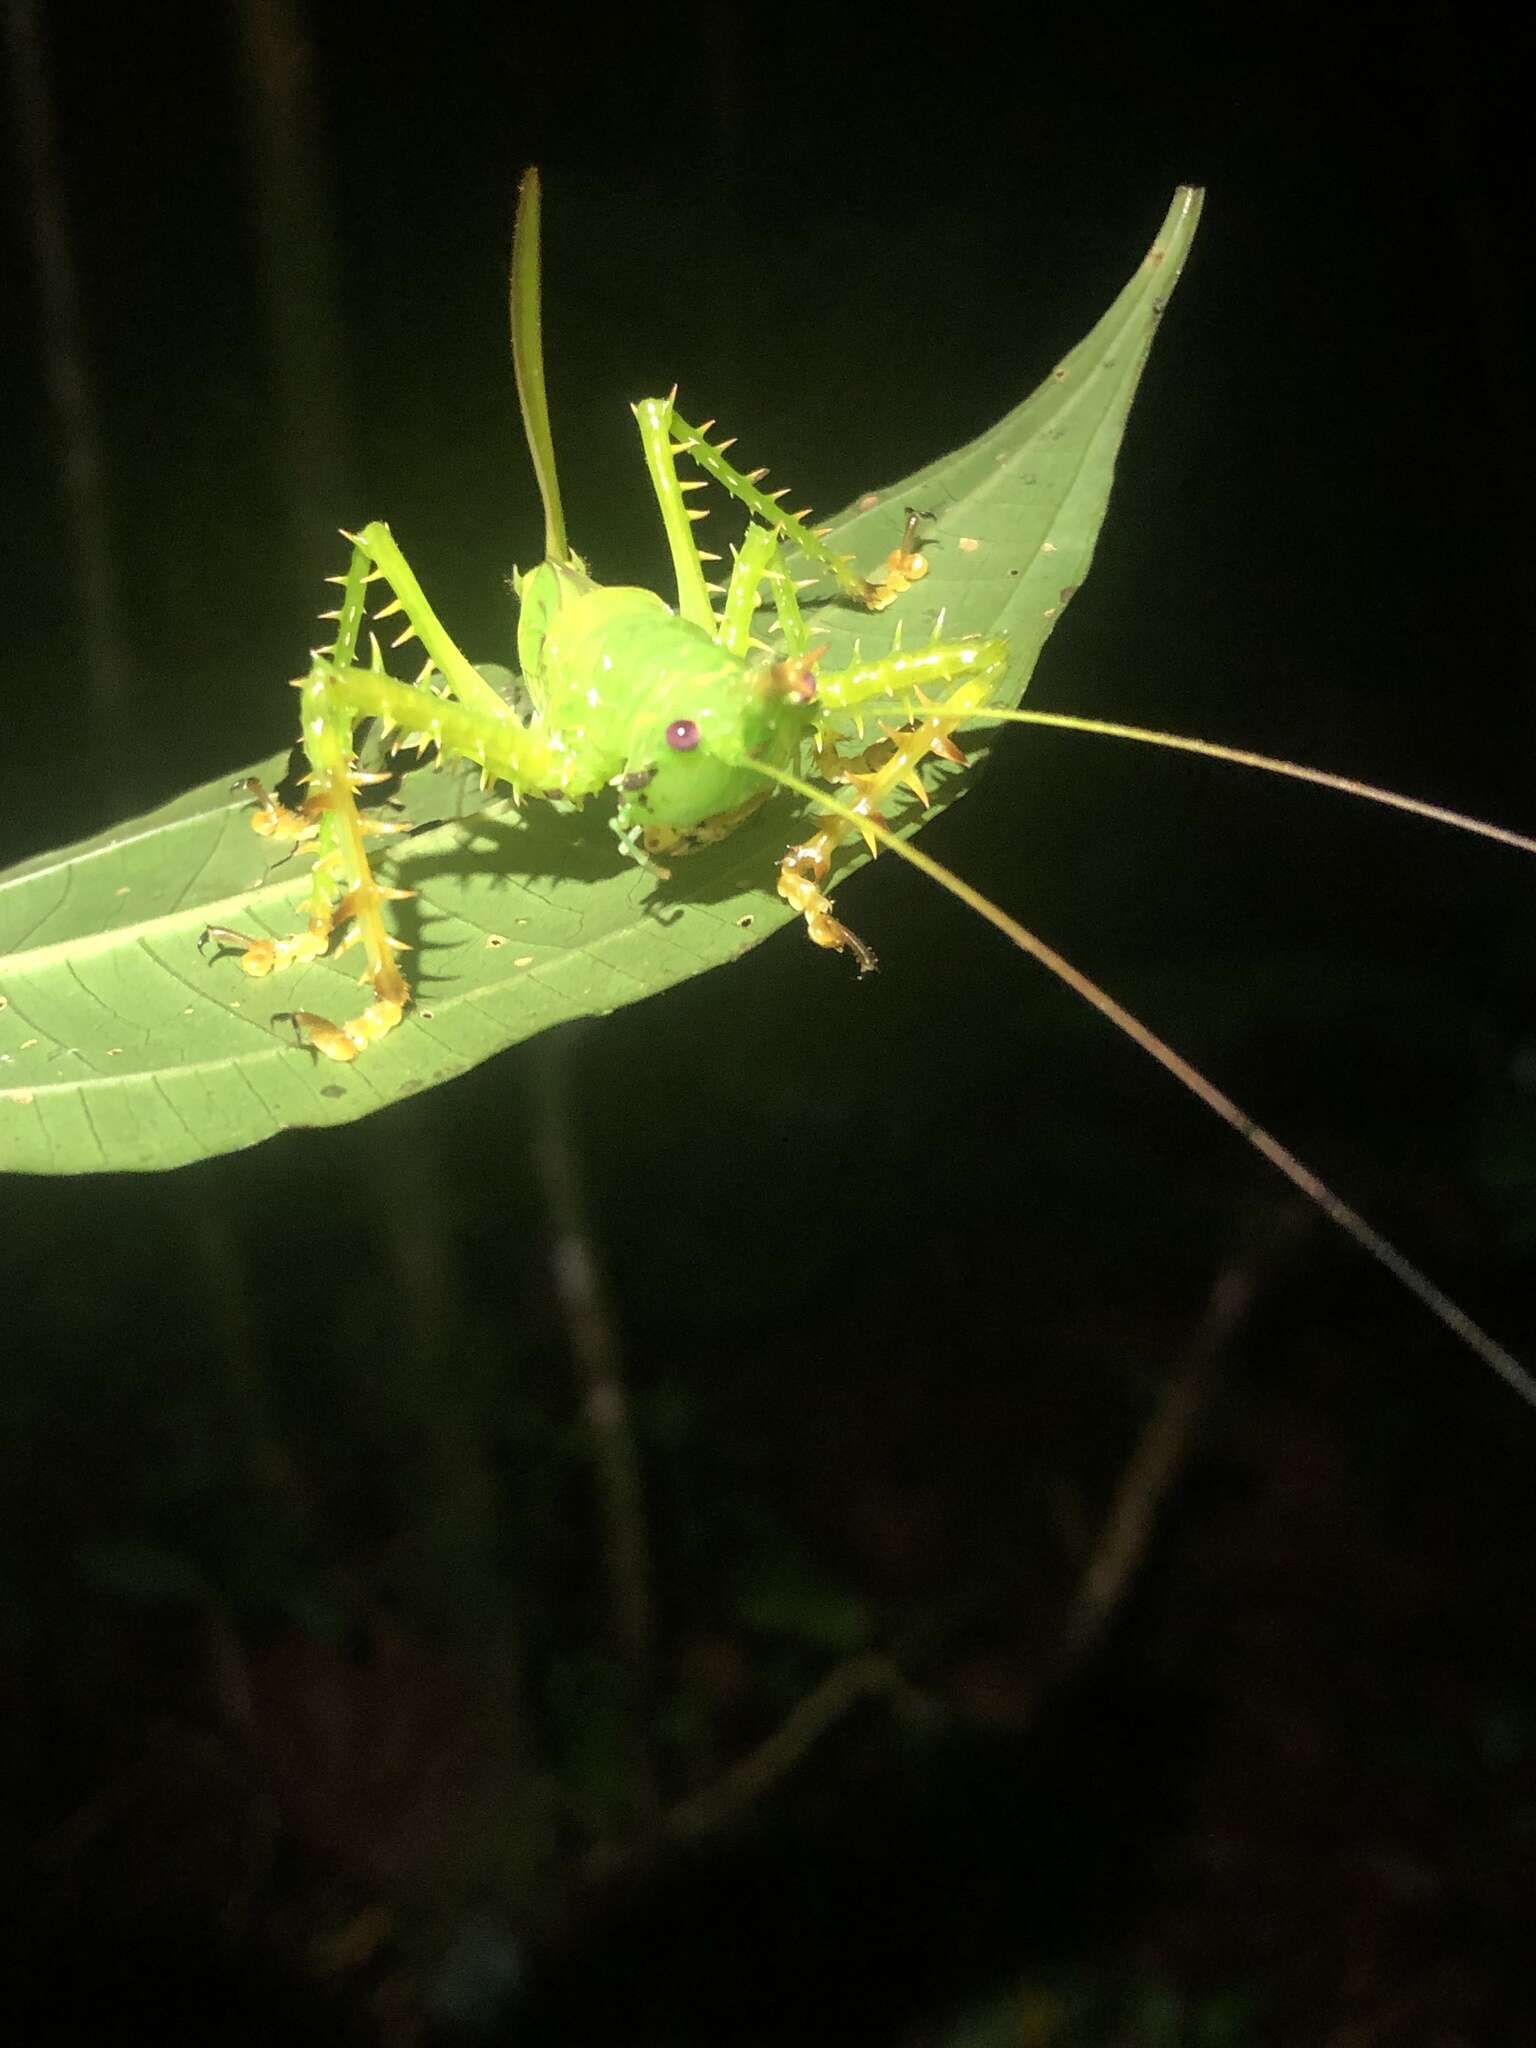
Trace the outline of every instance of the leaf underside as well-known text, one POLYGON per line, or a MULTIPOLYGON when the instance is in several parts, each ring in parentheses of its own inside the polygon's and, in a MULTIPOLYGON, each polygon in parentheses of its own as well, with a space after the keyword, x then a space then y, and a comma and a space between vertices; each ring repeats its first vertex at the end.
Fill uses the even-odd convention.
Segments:
MULTIPOLYGON (((776 860, 801 828, 787 800, 777 799, 718 847, 680 863, 667 883, 622 858, 596 807, 580 817, 482 795, 474 776, 419 767, 399 790, 410 818, 429 821, 380 863, 384 877, 419 893, 395 908, 418 1001, 403 1026, 348 1068, 303 1051, 273 1012, 302 1008, 340 1019, 360 1008, 355 952, 261 982, 198 954, 198 935, 209 922, 272 935, 295 930, 306 862, 274 866, 232 773, 93 839, 0 874, 0 1169, 40 1173, 161 1169, 239 1149, 289 1128, 345 1123, 462 1073, 496 1052, 570 1018, 604 1013, 735 958, 793 917, 773 891, 776 860)), ((1108 312, 1032 396, 974 442, 888 488, 866 493, 831 523, 833 543, 867 567, 884 558, 909 504, 932 516, 929 577, 879 616, 808 598, 808 616, 829 670, 893 644, 921 645, 943 612, 943 637, 1006 631, 1011 657, 999 703, 1017 704, 1054 623, 1088 570, 1137 378, 1195 232, 1200 195, 1181 189, 1149 254, 1108 312)), ((896 821, 905 833, 962 792, 965 774, 941 777, 928 812, 913 806, 896 821)), ((287 752, 238 772, 276 786, 289 769, 287 752)), ((986 757, 985 730, 966 739, 973 763, 986 757)))

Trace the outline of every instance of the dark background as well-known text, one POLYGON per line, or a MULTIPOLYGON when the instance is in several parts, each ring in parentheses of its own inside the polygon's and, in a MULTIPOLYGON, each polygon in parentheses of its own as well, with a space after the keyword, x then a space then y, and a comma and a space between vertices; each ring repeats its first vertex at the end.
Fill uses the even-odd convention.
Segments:
MULTIPOLYGON (((869 986, 787 934, 729 968, 371 1120, 154 1180, 10 1183, 0 1194, 0 1559, 8 1936, 25 2039, 102 2039, 131 2012, 171 2039, 447 2039, 895 2043, 1503 2042, 1527 2039, 1536 1716, 1528 1605, 1535 1416, 1191 1102, 965 913, 886 860, 846 892, 885 969, 869 986), (604 1553, 550 1248, 554 1194, 541 1129, 583 1167, 645 1479, 658 1600, 643 1673, 626 1667, 603 1617, 604 1553), (657 1826, 866 1650, 901 1674, 686 1854, 660 1852, 657 1826), (1124 1471, 1174 1391, 1192 1415, 1102 1637, 1074 1649, 1072 1615, 1124 1471), (1203 1363, 1201 1332, 1234 1296, 1248 1304, 1203 1363)), ((572 536, 606 581, 662 581, 663 557, 626 404, 672 382, 827 511, 991 424, 1084 332, 1134 268, 1178 181, 1208 185, 1207 215, 1139 397, 1090 585, 1042 660, 1029 701, 1268 748, 1517 823, 1527 817, 1531 415, 1516 288, 1527 246, 1518 50, 1478 16, 1441 7, 1083 16, 661 14, 620 27, 520 10, 252 5, 40 12, 60 173, 105 478, 107 583, 81 602, 32 256, 38 200, 13 152, 4 292, 6 697, 0 856, 62 843, 280 744, 336 526, 387 516, 461 643, 505 660, 514 630, 506 574, 540 544, 505 345, 505 263, 519 169, 544 167, 547 352, 572 536), (301 119, 279 148, 271 93, 286 78, 301 119)), ((1078 960, 1237 1094, 1519 1352, 1536 1357, 1528 1274, 1536 1192, 1528 877, 1515 856, 1310 791, 1094 741, 1024 731, 924 843, 1078 960)))

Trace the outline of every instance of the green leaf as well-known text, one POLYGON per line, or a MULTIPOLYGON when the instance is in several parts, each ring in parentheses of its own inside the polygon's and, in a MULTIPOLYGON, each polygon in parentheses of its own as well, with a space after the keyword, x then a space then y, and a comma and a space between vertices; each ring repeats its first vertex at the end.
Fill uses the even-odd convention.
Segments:
MULTIPOLYGON (((0 875, 0 1168, 43 1173, 165 1168, 244 1147, 288 1128, 344 1123, 459 1074, 502 1049, 569 1018, 604 1013, 738 956, 792 917, 773 890, 776 861, 798 828, 788 803, 776 800, 719 847, 682 863, 666 884, 621 858, 603 819, 485 799, 463 774, 415 769, 401 789, 409 816, 430 826, 396 845, 386 877, 420 894, 398 908, 418 999, 404 1026, 347 1068, 301 1049, 273 1013, 298 1008, 342 1018, 359 1008, 352 953, 267 982, 243 977, 233 960, 200 958, 197 937, 208 922, 279 935, 295 929, 305 863, 269 866, 269 847, 249 830, 250 801, 223 776, 144 817, 0 875)), ((930 576, 889 610, 873 617, 833 603, 807 606, 829 668, 846 661, 856 640, 868 656, 928 638, 941 611, 945 636, 1006 630, 1010 640, 1007 701, 1020 698, 1046 639, 1089 567, 1129 406, 1162 309, 1177 280, 1199 216, 1199 193, 1181 189, 1148 256, 1107 314, 1032 396, 979 439, 884 491, 868 493, 832 523, 834 541, 868 567, 884 558, 909 504, 935 520, 930 576)), ((940 781, 930 810, 898 820, 907 832, 963 791, 965 776, 940 781)), ((283 754, 239 772, 279 783, 289 762, 283 754)))

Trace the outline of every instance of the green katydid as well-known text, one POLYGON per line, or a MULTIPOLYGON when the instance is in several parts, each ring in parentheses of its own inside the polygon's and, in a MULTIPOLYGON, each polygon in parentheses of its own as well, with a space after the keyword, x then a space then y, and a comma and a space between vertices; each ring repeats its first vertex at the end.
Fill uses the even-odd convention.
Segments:
MULTIPOLYGON (((1536 1380, 1291 1153, 1165 1043, 1027 929, 890 827, 885 813, 905 790, 927 803, 931 776, 966 762, 956 735, 971 725, 1011 721, 1063 726, 1193 750, 1339 788, 1535 850, 1533 842, 1428 805, 1285 762, 1135 728, 1013 710, 995 700, 1011 658, 1006 634, 945 638, 941 621, 927 643, 828 665, 800 591, 819 580, 849 604, 880 612, 925 578, 924 537, 941 513, 906 509, 883 564, 866 575, 817 528, 725 458, 730 445, 680 417, 675 393, 634 407, 676 579, 675 605, 647 590, 599 585, 568 540, 545 392, 540 309, 538 174, 529 170, 520 190, 511 279, 513 350, 522 414, 545 515, 545 559, 513 580, 520 605, 517 644, 526 703, 515 705, 454 645, 385 524, 358 532, 334 617, 337 633, 299 681, 308 791, 292 809, 253 783, 255 830, 316 857, 300 933, 290 938, 253 937, 225 924, 208 924, 202 940, 235 950, 250 976, 320 959, 338 937, 362 945, 372 1001, 341 1025, 307 1009, 279 1015, 323 1059, 350 1063, 407 1022, 412 998, 386 918, 389 901, 411 894, 374 878, 367 840, 409 828, 358 805, 359 790, 387 775, 360 766, 357 729, 370 719, 393 744, 468 762, 519 801, 549 800, 569 809, 616 791, 611 824, 626 855, 653 865, 721 842, 780 788, 814 808, 817 828, 782 856, 776 886, 818 944, 874 966, 873 952, 836 915, 823 886, 838 846, 856 836, 913 864, 1086 998, 1255 1147, 1533 1404, 1536 1380), (687 495, 711 479, 747 510, 747 526, 723 587, 708 584, 687 495), (378 650, 359 660, 371 586, 379 581, 392 597, 374 618, 403 617, 395 647, 416 638, 428 659, 414 684, 391 677, 378 650), (775 624, 768 643, 759 607, 765 588, 775 624), (684 455, 704 474, 685 482, 676 469, 684 455)), ((1201 194, 1187 187, 1174 202, 1184 250, 1197 217, 1201 194)))
POLYGON ((311 768, 305 804, 289 811, 257 787, 256 829, 316 853, 305 931, 290 939, 251 938, 222 925, 203 936, 240 950, 242 967, 254 976, 320 956, 345 922, 365 950, 374 1001, 340 1028, 306 1010, 290 1014, 299 1034, 324 1057, 347 1063, 400 1024, 411 996, 382 913, 393 892, 374 881, 364 840, 372 833, 400 831, 400 821, 367 817, 355 800, 368 777, 353 754, 357 724, 377 718, 385 733, 472 763, 515 795, 579 805, 610 787, 619 793, 612 824, 626 853, 654 864, 721 841, 792 775, 812 744, 835 780, 858 787, 857 803, 829 815, 814 839, 786 853, 777 884, 819 946, 851 950, 867 972, 874 954, 836 917, 820 887, 836 844, 851 828, 878 842, 881 804, 902 783, 925 795, 917 764, 928 754, 963 765, 952 731, 984 708, 1008 657, 1004 637, 943 640, 824 673, 785 560, 792 546, 854 603, 880 611, 927 573, 914 512, 880 570, 867 579, 819 533, 725 460, 725 444, 679 418, 674 394, 634 406, 677 580, 675 608, 647 589, 598 585, 568 541, 546 398, 541 333, 539 177, 530 169, 522 183, 514 240, 510 315, 518 393, 545 514, 545 560, 513 581, 519 602, 518 663, 532 711, 523 717, 462 654, 440 623, 387 527, 377 521, 355 536, 332 646, 316 652, 302 687, 302 737, 311 768), (675 459, 684 452, 749 510, 750 521, 716 613, 685 494, 704 480, 681 481, 675 459), (398 644, 418 638, 429 660, 413 686, 356 662, 369 584, 383 578, 394 597, 375 617, 405 616, 398 644), (923 718, 881 745, 877 763, 852 762, 830 744, 831 723, 874 713, 904 717, 921 703, 923 718), (759 592, 767 584, 783 644, 777 652, 754 639, 759 592))

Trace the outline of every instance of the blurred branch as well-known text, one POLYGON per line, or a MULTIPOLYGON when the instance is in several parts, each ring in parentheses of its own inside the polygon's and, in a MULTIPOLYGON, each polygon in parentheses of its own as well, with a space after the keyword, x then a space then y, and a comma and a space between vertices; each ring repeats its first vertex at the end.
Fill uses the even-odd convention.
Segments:
POLYGON ((9 54, 21 189, 25 193, 40 312, 39 335, 43 371, 52 411, 71 549, 76 611, 97 738, 104 764, 111 759, 126 712, 131 678, 110 535, 105 462, 94 385, 86 348, 80 291, 59 154, 47 57, 36 0, 5 0, 5 30, 9 54))
POLYGON ((303 7, 295 0, 238 0, 237 13, 252 199, 251 216, 260 261, 264 308, 274 371, 277 424, 276 454, 289 531, 289 568, 300 594, 313 589, 336 544, 336 530, 352 497, 348 409, 344 397, 343 352, 330 176, 322 152, 324 125, 316 83, 316 61, 303 7))
POLYGON ((1143 1562, 1161 1510, 1185 1467, 1198 1421, 1208 1401, 1221 1359, 1256 1298, 1263 1274, 1256 1254, 1227 1264, 1215 1277, 1199 1323, 1182 1360, 1168 1379, 1122 1473, 1109 1513, 1082 1573, 1051 1662, 1046 1685, 1059 1685, 1087 1662, 1098 1649, 1143 1562))
MULTIPOLYGON (((1224 1266, 1212 1284, 1201 1318, 1182 1360, 1167 1381, 1125 1467, 1102 1530, 1078 1582, 1061 1635, 1019 1727, 1031 1726, 1048 1694, 1074 1676, 1099 1648, 1145 1557, 1159 1514, 1184 1468, 1222 1358, 1258 1295, 1269 1261, 1253 1254, 1224 1266)), ((661 1834, 672 1843, 695 1841, 732 1823, 765 1797, 802 1762, 819 1741, 861 1701, 883 1698, 932 1715, 938 1702, 912 1685, 892 1658, 862 1652, 835 1666, 792 1710, 773 1733, 709 1787, 675 1804, 665 1816, 661 1834)))
POLYGON ((652 1571, 640 1464, 629 1421, 621 1345, 606 1288, 592 1222, 571 1097, 572 1032, 547 1033, 528 1050, 534 1153, 550 1224, 553 1275, 588 1431, 597 1488, 611 1648, 630 1676, 633 1691, 635 1756, 640 1805, 647 1814, 655 1810, 656 1794, 643 1727, 650 1699, 653 1622, 652 1571))
POLYGON ((863 1700, 883 1698, 927 1705, 890 1660, 875 1653, 861 1653, 838 1664, 796 1704, 778 1728, 713 1784, 674 1805, 666 1815, 664 1833, 673 1841, 689 1841, 718 1830, 756 1803, 794 1769, 829 1730, 863 1700))

